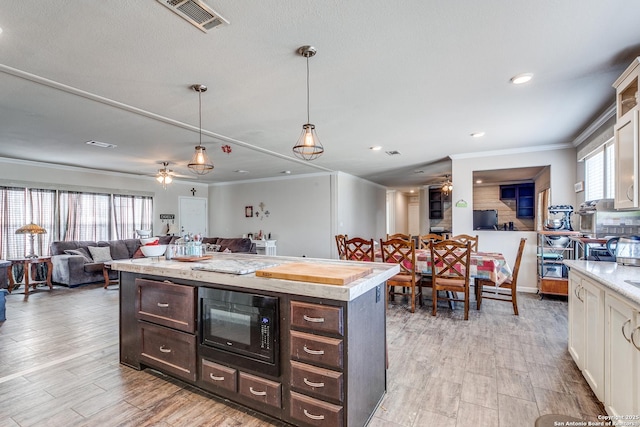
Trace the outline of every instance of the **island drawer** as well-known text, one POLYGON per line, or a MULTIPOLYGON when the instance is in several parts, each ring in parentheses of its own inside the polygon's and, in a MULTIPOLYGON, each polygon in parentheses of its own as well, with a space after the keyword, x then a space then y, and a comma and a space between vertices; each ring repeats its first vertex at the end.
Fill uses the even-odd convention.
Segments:
POLYGON ((136 297, 136 318, 191 333, 195 333, 195 326, 196 322, 195 315, 195 288, 191 286, 180 285, 169 282, 162 282, 143 279, 136 279, 137 294, 136 297))
POLYGON ((333 338, 310 334, 297 331, 290 331, 290 356, 294 359, 341 369, 343 366, 343 341, 340 339, 333 338))
POLYGON ((233 392, 237 392, 237 370, 210 361, 203 358, 201 361, 201 378, 204 382, 233 392))
POLYGON ((343 407, 335 405, 291 391, 291 395, 290 414, 291 418, 302 422, 306 425, 319 426, 340 427, 344 426, 343 407))
POLYGON ((249 374, 244 372, 239 372, 239 394, 256 401, 261 402, 274 407, 281 408, 281 384, 270 380, 249 374))
POLYGON ((141 338, 141 348, 140 361, 151 366, 160 368, 165 371, 173 374, 182 378, 194 381, 196 380, 196 360, 194 356, 196 352, 196 337, 186 333, 144 322, 139 322, 141 338))
POLYGON ((315 395, 322 398, 329 398, 343 403, 343 373, 294 361, 291 361, 291 386, 300 391, 309 394, 315 395))
POLYGON ((291 301, 291 326, 307 329, 314 331, 337 334, 343 337, 344 333, 343 312, 342 307, 331 306, 295 301, 291 301))

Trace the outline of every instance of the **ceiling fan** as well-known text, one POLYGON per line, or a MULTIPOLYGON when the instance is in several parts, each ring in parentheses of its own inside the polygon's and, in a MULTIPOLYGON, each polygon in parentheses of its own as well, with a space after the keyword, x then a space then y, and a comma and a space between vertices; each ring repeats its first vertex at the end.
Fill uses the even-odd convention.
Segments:
POLYGON ((167 184, 170 184, 173 180, 175 178, 193 179, 194 177, 186 175, 180 175, 175 173, 172 169, 168 169, 170 162, 166 161, 159 162, 164 166, 158 170, 155 176, 157 181, 163 185, 163 189, 166 189, 167 184))

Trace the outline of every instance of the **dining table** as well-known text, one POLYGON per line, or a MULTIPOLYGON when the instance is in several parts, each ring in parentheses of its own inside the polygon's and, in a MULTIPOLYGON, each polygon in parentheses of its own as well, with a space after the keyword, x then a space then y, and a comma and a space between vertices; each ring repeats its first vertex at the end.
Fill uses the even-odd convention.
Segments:
MULTIPOLYGON (((513 271, 502 253, 494 252, 472 252, 470 258, 470 269, 469 274, 471 278, 487 279, 497 284, 498 286, 510 278, 513 271)), ((432 266, 431 263, 431 254, 429 249, 416 249, 416 271, 424 275, 430 275, 432 266)), ((382 262, 382 255, 380 251, 376 251, 375 256, 377 262, 382 262)))

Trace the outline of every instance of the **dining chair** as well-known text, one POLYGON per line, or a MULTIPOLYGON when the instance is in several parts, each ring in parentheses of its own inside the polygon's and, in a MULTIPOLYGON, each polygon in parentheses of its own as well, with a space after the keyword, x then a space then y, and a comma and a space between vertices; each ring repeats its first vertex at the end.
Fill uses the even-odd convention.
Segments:
POLYGON ((438 242, 430 241, 431 272, 432 276, 432 300, 433 304, 432 315, 435 316, 437 312, 438 292, 445 291, 446 297, 442 298, 451 301, 464 302, 464 320, 468 320, 470 285, 470 266, 471 242, 461 243, 463 242, 452 240, 444 240, 438 242), (457 298, 457 292, 464 292, 464 299, 457 298))
POLYGON ((411 234, 397 233, 393 234, 387 234, 387 240, 398 239, 409 240, 413 239, 412 238, 411 234))
POLYGON ((423 302, 422 297, 421 274, 415 271, 416 259, 415 243, 413 240, 395 239, 390 239, 384 242, 381 238, 380 243, 380 248, 383 262, 400 264, 400 272, 391 278, 387 280, 387 298, 391 297, 393 301, 395 295, 400 295, 409 296, 411 303, 411 313, 415 313, 416 297, 422 307, 423 302), (401 293, 395 290, 396 286, 401 287, 401 293))
POLYGON ((479 239, 478 235, 473 236, 466 234, 460 234, 448 238, 452 240, 458 241, 462 243, 471 242, 471 248, 472 252, 478 252, 479 240, 479 239))
POLYGON ((512 276, 500 285, 488 279, 476 279, 475 289, 477 305, 477 309, 480 310, 483 299, 489 299, 510 302, 512 302, 513 306, 514 314, 518 316, 517 297, 517 280, 520 266, 526 242, 526 238, 521 238, 512 274, 512 276))
POLYGON ((375 257, 374 252, 375 251, 373 239, 368 240, 357 237, 345 240, 346 254, 346 260, 357 261, 373 262, 375 257))
POLYGON ((337 247, 339 259, 344 260, 346 259, 346 248, 345 243, 348 238, 348 236, 346 235, 340 234, 335 236, 337 247))
POLYGON ((419 236, 419 245, 420 249, 429 249, 429 243, 431 240, 436 241, 440 241, 445 240, 444 236, 438 234, 430 233, 428 234, 419 236))

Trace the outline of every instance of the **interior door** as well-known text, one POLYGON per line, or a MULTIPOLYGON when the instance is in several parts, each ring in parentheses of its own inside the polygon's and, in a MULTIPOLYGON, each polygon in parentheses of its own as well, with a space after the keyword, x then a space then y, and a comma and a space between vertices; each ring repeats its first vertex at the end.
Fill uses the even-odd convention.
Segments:
POLYGON ((179 213, 180 235, 187 233, 200 234, 204 237, 208 237, 208 207, 206 198, 190 197, 179 197, 179 213))

